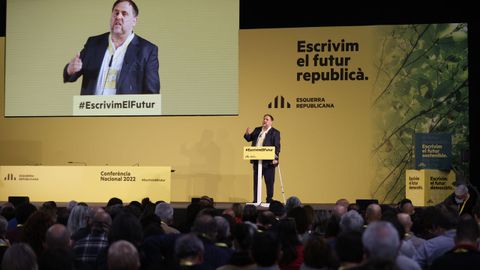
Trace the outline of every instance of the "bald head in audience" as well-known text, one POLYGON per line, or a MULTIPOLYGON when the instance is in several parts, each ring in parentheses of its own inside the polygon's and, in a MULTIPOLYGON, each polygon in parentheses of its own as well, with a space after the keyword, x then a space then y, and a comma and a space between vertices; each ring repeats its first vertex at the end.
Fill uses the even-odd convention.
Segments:
POLYGON ((47 230, 46 235, 46 245, 47 249, 69 249, 71 246, 70 232, 68 230, 65 225, 59 224, 54 224, 47 230))
POLYGON ((140 268, 140 261, 138 252, 134 245, 127 241, 123 240, 118 240, 120 241, 115 242, 109 247, 108 252, 108 270, 136 270, 140 268))
POLYGON ((405 231, 405 233, 410 233, 413 223, 409 214, 405 213, 398 213, 397 216, 397 218, 400 224, 404 227, 405 231))
POLYGON ((366 210, 365 217, 367 224, 369 224, 375 221, 380 221, 382 217, 382 212, 381 207, 377 204, 369 204, 366 210))

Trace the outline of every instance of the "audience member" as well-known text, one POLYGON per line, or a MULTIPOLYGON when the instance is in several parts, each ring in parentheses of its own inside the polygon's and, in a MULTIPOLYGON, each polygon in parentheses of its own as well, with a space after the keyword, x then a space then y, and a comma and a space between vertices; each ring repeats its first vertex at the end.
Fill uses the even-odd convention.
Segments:
POLYGON ((235 220, 237 224, 242 222, 243 206, 242 204, 238 203, 233 203, 232 205, 232 209, 234 213, 235 220))
POLYGON ((46 236, 45 249, 43 253, 39 256, 38 262, 40 270, 70 270, 74 268, 73 260, 73 256, 71 246, 70 232, 68 230, 64 225, 60 224, 53 224, 47 231, 46 236))
POLYGON ((199 214, 195 220, 193 225, 191 229, 191 232, 197 235, 202 242, 205 250, 204 255, 204 259, 203 264, 216 269, 221 266, 227 264, 233 252, 233 250, 221 248, 215 245, 217 234, 217 224, 215 220, 211 215, 205 214, 199 214))
POLYGON ((307 241, 304 248, 304 261, 300 268, 302 270, 325 269, 337 269, 338 265, 334 257, 330 248, 323 238, 316 236, 311 236, 307 241))
POLYGON ((161 226, 165 234, 176 234, 180 233, 178 230, 171 226, 173 224, 174 210, 172 206, 168 203, 164 202, 162 203, 158 203, 155 208, 155 215, 159 217, 161 221, 161 226))
POLYGON ((347 210, 349 206, 350 205, 348 200, 344 198, 340 198, 342 199, 338 199, 335 204, 336 205, 340 205, 346 208, 347 210))
POLYGON ((70 213, 69 218, 67 223, 67 227, 70 231, 72 240, 76 241, 84 237, 88 234, 89 230, 88 226, 91 212, 89 207, 81 204, 79 204, 74 207, 70 213))
POLYGON ((459 222, 454 240, 455 246, 453 249, 436 259, 432 264, 433 265, 429 268, 433 270, 444 269, 460 269, 465 270, 472 269, 478 269, 480 265, 480 253, 478 249, 478 239, 480 236, 479 227, 473 218, 465 219, 459 222))
POLYGON ((235 228, 233 231, 233 244, 234 252, 231 257, 227 264, 216 269, 219 270, 252 270, 256 268, 255 262, 254 262, 250 252, 251 248, 252 248, 253 236, 255 232, 255 228, 245 223, 235 224, 235 228))
POLYGON ((243 208, 242 221, 244 222, 248 221, 254 224, 256 223, 258 214, 257 209, 255 205, 247 205, 243 208))
POLYGON ((369 205, 368 205, 365 212, 365 221, 368 226, 371 223, 376 221, 380 221, 382 218, 382 210, 380 206, 378 204, 373 203, 369 205))
POLYGON ((410 215, 406 213, 397 213, 397 218, 399 222, 403 227, 405 232, 404 239, 405 242, 409 242, 414 246, 415 250, 418 250, 425 240, 421 238, 416 236, 411 230, 411 228, 413 224, 410 215))
POLYGON ((267 270, 268 269, 274 270, 279 269, 278 265, 281 257, 281 245, 279 240, 277 236, 272 232, 256 232, 253 238, 253 243, 251 252, 253 258, 257 265, 257 269, 259 268, 267 270))
POLYGON ((3 259, 1 263, 1 270, 38 270, 37 258, 35 253, 29 245, 25 243, 15 243, 9 248, 7 250, 4 255, 3 259))
POLYGON ((286 212, 285 211, 285 206, 281 202, 276 200, 272 200, 269 205, 269 209, 268 210, 275 214, 276 218, 279 219, 280 219, 285 216, 286 212))
POLYGON ((174 254, 176 261, 176 269, 215 269, 208 265, 204 265, 204 246, 201 240, 194 234, 186 234, 181 236, 176 240, 174 250, 174 254))
POLYGON ((353 230, 349 230, 339 234, 336 241, 335 250, 341 269, 349 269, 360 265, 363 259, 363 255, 362 232, 353 230))
POLYGON ((230 249, 232 244, 231 241, 231 237, 230 224, 225 217, 221 216, 216 216, 214 217, 217 227, 217 232, 216 236, 215 245, 219 247, 224 248, 230 249))
POLYGON ((54 224, 54 219, 53 221, 52 216, 42 211, 37 211, 30 216, 24 226, 24 241, 29 244, 36 254, 37 258, 43 253, 47 230, 54 224))
POLYGON ((399 256, 398 254, 400 246, 400 241, 398 233, 391 223, 383 221, 374 221, 369 224, 362 236, 362 241, 365 251, 366 260, 365 260, 364 264, 354 269, 395 269, 393 268, 402 269, 420 269, 419 265, 414 261, 404 256, 399 256))
POLYGON ((282 256, 279 262, 280 270, 298 270, 303 262, 304 260, 304 245, 300 242, 298 233, 296 227, 295 220, 291 218, 285 218, 280 220, 277 227, 277 231, 279 239, 281 243, 282 256))
POLYGON ((431 209, 436 213, 433 217, 432 223, 433 233, 437 236, 426 241, 420 246, 414 258, 422 268, 429 268, 433 262, 435 260, 451 249, 455 246, 454 239, 456 233, 455 228, 457 224, 457 214, 453 212, 443 205, 440 205, 431 209))
POLYGON ((79 240, 75 242, 73 248, 75 269, 94 269, 96 263, 97 257, 101 251, 106 249, 108 246, 108 233, 112 224, 112 221, 110 215, 102 209, 100 208, 96 210, 96 211, 94 216, 92 220, 91 231, 86 237, 79 240))
POLYGON ((136 247, 131 243, 122 239, 111 244, 108 250, 108 270, 135 270, 140 269, 140 261, 139 254, 136 247))
POLYGON ((354 231, 361 232, 363 231, 364 221, 362 217, 358 212, 354 210, 350 210, 342 216, 339 223, 341 231, 344 232, 354 231))
POLYGON ((24 203, 16 207, 15 218, 9 221, 7 232, 7 238, 11 244, 18 242, 22 242, 24 238, 24 229, 23 225, 25 224, 27 220, 33 213, 37 211, 37 208, 33 204, 29 203, 24 203))
MULTIPOLYGON (((0 216, 0 263, 1 263, 3 256, 5 252, 8 248, 11 245, 6 237, 6 235, 8 224, 8 222, 6 218, 2 216, 0 216)), ((1 266, 0 268, 1 270, 1 266)))
POLYGON ((263 211, 262 211, 258 214, 256 223, 257 227, 258 230, 265 231, 269 230, 272 226, 278 222, 278 221, 275 216, 271 211, 267 210, 263 211))
POLYGON ((443 204, 449 208, 455 210, 458 214, 460 216, 465 213, 472 215, 473 209, 478 203, 478 195, 476 191, 473 187, 469 188, 466 184, 460 184, 455 187, 455 191, 444 200, 443 204))
POLYGON ((299 198, 295 196, 291 196, 286 200, 285 207, 285 212, 288 214, 289 211, 296 207, 300 207, 302 206, 301 202, 299 198))
POLYGON ((411 200, 406 198, 400 201, 397 206, 400 213, 404 213, 410 215, 410 216, 414 214, 415 213, 415 209, 411 200))

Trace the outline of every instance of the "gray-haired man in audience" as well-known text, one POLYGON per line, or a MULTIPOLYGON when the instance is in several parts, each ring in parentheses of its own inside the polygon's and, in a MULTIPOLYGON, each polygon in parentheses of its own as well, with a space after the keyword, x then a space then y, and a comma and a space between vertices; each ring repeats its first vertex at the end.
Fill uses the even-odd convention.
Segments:
POLYGON ((179 234, 180 232, 176 229, 170 226, 173 224, 173 217, 174 211, 173 207, 169 204, 165 202, 161 202, 156 205, 155 210, 155 215, 159 217, 161 221, 161 226, 165 233, 168 234, 179 234))

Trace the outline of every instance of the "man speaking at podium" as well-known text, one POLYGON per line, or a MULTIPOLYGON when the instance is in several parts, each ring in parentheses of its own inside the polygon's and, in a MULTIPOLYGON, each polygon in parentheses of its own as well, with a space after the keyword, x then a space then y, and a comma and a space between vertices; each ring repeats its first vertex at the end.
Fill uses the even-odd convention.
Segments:
POLYGON ((110 22, 110 33, 105 33, 88 39, 82 51, 78 54, 65 66, 63 74, 64 82, 73 82, 83 75, 81 90, 81 95, 105 95, 128 94, 159 94, 160 90, 158 52, 158 47, 133 33, 133 29, 137 22, 138 8, 132 0, 118 0, 113 4, 110 22))
POLYGON ((258 164, 261 164, 262 168, 262 173, 265 180, 267 195, 266 202, 269 203, 272 201, 274 190, 275 168, 278 164, 280 149, 280 131, 272 127, 272 123, 274 119, 270 114, 265 114, 263 118, 262 125, 261 127, 256 127, 252 132, 252 128, 247 128, 244 138, 249 142, 251 141, 253 146, 275 146, 275 160, 252 160, 253 166, 254 188, 254 196, 253 203, 259 203, 261 202, 256 202, 257 196, 257 184, 258 164))

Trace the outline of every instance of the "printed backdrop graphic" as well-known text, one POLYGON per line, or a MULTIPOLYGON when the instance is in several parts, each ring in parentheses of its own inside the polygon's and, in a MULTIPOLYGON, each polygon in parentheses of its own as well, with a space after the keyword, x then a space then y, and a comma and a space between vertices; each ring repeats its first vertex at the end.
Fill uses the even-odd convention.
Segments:
POLYGON ((255 110, 241 111, 241 114, 256 114, 266 111, 273 114, 279 120, 273 123, 282 131, 283 152, 289 152, 282 159, 282 164, 289 169, 289 180, 305 185, 289 185, 290 194, 301 194, 306 201, 335 201, 340 196, 350 198, 375 198, 382 202, 395 202, 405 196, 405 170, 414 168, 414 133, 447 132, 452 134, 454 164, 461 150, 468 147, 467 27, 463 24, 436 24, 429 25, 367 26, 240 30, 240 79, 241 99, 248 101, 255 110))

